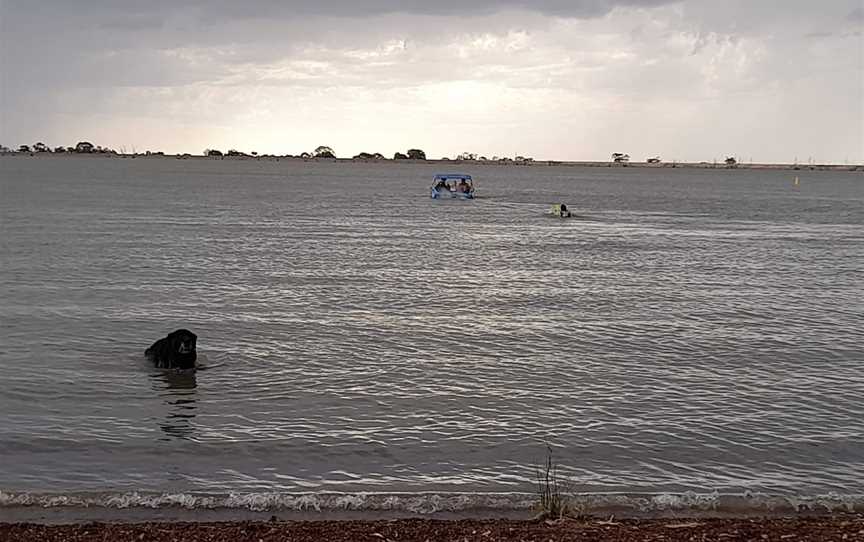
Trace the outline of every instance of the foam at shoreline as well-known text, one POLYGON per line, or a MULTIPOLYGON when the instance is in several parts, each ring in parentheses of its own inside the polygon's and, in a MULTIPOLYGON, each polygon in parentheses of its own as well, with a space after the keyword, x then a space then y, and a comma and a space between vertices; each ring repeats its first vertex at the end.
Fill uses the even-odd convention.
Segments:
MULTIPOLYGON (((0 513, 9 517, 14 509, 62 510, 65 516, 75 515, 74 511, 99 509, 117 511, 147 510, 150 516, 158 516, 151 511, 232 511, 262 513, 307 513, 335 515, 346 512, 376 515, 382 514, 432 516, 511 516, 529 515, 534 511, 536 496, 529 493, 279 493, 274 492, 218 494, 190 493, 155 493, 139 492, 56 494, 0 491, 0 513)), ((864 494, 830 494, 808 496, 792 495, 693 493, 677 494, 580 494, 572 497, 574 508, 582 513, 592 515, 615 514, 622 517, 660 517, 668 514, 704 516, 801 515, 825 514, 864 511, 864 494)))

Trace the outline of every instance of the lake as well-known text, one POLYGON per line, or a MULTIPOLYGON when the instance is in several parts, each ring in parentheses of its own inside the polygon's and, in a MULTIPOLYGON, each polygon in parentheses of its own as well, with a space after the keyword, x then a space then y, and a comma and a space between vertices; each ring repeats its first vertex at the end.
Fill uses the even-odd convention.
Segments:
POLYGON ((864 495, 864 175, 852 172, 456 165, 445 168, 475 175, 476 201, 431 201, 428 187, 441 164, 74 157, 0 157, 0 505, 42 497, 165 495, 252 496, 338 494, 457 495, 464 500, 531 493, 548 444, 571 490, 587 494, 820 496, 864 495), (146 347, 178 327, 195 331, 202 370, 190 374, 156 370, 142 357, 146 347), (577 216, 564 220, 546 214, 553 203, 565 202, 577 216))

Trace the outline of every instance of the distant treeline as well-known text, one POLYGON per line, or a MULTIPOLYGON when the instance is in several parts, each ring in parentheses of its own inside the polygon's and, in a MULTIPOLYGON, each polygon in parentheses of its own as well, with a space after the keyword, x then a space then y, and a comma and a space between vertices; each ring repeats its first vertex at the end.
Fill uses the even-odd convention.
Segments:
MULTIPOLYGON (((303 152, 298 155, 260 155, 256 152, 246 153, 235 149, 231 149, 224 153, 220 150, 216 149, 204 149, 204 156, 220 158, 225 157, 271 157, 294 158, 310 159, 314 158, 329 159, 338 159, 337 155, 331 147, 322 145, 317 147, 311 152, 303 152)), ((396 152, 393 157, 394 160, 404 159, 419 160, 426 160, 427 158, 425 151, 418 149, 409 149, 406 153, 396 152)), ((387 159, 382 153, 377 153, 361 152, 351 158, 357 160, 385 160, 387 159)))
POLYGON ((91 142, 85 141, 80 141, 74 146, 63 147, 63 146, 51 147, 42 142, 38 142, 32 145, 20 145, 15 151, 0 144, 0 152, 8 153, 12 152, 25 153, 71 153, 88 154, 92 153, 109 154, 117 154, 116 150, 92 144, 91 142))
MULTIPOLYGON (((764 164, 754 163, 751 158, 746 164, 734 156, 726 156, 721 160, 686 163, 675 160, 664 163, 658 155, 646 158, 644 164, 657 167, 719 167, 732 168, 745 167, 750 168, 779 167, 819 169, 843 169, 860 170, 862 165, 818 164, 811 157, 806 165, 798 163, 797 158, 793 163, 783 164, 764 164)), ((32 145, 21 145, 15 150, 0 144, 0 154, 28 154, 33 155, 41 153, 100 154, 126 156, 166 156, 164 151, 151 151, 127 153, 125 147, 119 150, 94 144, 88 141, 80 141, 74 146, 63 146, 51 147, 42 142, 38 142, 32 145)), ((601 165, 617 165, 626 167, 631 164, 629 154, 619 152, 611 153, 610 161, 543 161, 535 162, 534 158, 518 155, 512 158, 495 156, 488 157, 469 152, 462 152, 451 159, 446 156, 436 160, 477 161, 488 163, 527 165, 531 164, 596 166, 601 165)), ((232 148, 224 152, 217 149, 208 148, 203 151, 203 156, 218 159, 227 157, 232 158, 297 159, 348 159, 338 157, 331 146, 320 145, 310 152, 303 152, 298 155, 286 154, 282 155, 240 151, 232 148)), ((360 152, 349 159, 356 161, 411 160, 429 160, 425 151, 418 148, 411 148, 404 153, 396 152, 391 159, 378 152, 360 152)), ((179 159, 193 157, 188 153, 172 155, 179 159)))
MULTIPOLYGON (((167 154, 162 151, 151 151, 127 153, 123 147, 118 151, 112 148, 95 145, 88 141, 80 141, 74 146, 63 146, 51 147, 42 142, 38 142, 32 145, 20 145, 16 150, 0 145, 0 153, 25 153, 29 154, 44 153, 112 154, 128 155, 161 156, 167 154)), ((281 155, 271 154, 260 154, 256 151, 246 152, 231 148, 227 151, 211 148, 203 150, 203 156, 214 158, 237 157, 262 158, 338 159, 338 157, 332 147, 323 145, 316 147, 312 152, 303 152, 298 155, 288 154, 281 155)), ((469 152, 463 152, 452 159, 457 160, 464 160, 533 162, 531 157, 518 156, 514 158, 494 156, 490 158, 469 152)), ((392 156, 392 160, 428 160, 425 150, 413 148, 403 152, 397 152, 392 156)), ((386 156, 378 152, 362 152, 353 156, 352 160, 363 160, 367 161, 388 160, 386 156)), ((192 157, 187 153, 177 153, 177 157, 192 157)), ((449 160, 447 156, 442 160, 449 160)))
MULTIPOLYGON (((203 155, 217 158, 232 157, 256 157, 279 158, 324 159, 339 159, 332 147, 326 146, 320 146, 311 152, 303 152, 298 155, 272 155, 268 154, 260 155, 256 152, 246 153, 232 148, 226 152, 216 149, 205 149, 203 155)), ((517 156, 513 158, 494 156, 490 158, 469 152, 463 152, 454 157, 453 160, 466 161, 477 161, 518 162, 534 162, 533 157, 517 156)), ((393 155, 392 160, 428 160, 425 150, 413 148, 404 153, 397 152, 393 155)), ((350 159, 365 161, 389 160, 384 154, 377 152, 361 152, 350 159)), ((451 160, 445 156, 440 160, 451 160)))

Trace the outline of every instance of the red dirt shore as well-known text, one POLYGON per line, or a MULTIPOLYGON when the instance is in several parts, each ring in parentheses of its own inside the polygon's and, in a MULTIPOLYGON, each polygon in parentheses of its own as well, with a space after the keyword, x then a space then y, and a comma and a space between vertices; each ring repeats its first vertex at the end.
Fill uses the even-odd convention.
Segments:
POLYGON ((729 519, 575 520, 550 521, 401 519, 389 521, 301 521, 182 523, 97 523, 62 525, 45 525, 28 523, 0 524, 0 542, 178 542, 182 541, 197 542, 361 542, 482 542, 515 541, 525 542, 598 541, 642 542, 765 541, 793 542, 804 541, 829 542, 847 542, 864 541, 864 515, 815 518, 729 519))

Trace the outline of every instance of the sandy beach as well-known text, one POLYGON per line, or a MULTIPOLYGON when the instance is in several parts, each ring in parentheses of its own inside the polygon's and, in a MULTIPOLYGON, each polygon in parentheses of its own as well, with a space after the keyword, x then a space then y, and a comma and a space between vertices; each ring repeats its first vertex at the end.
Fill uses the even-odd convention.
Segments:
POLYGON ((630 542, 643 541, 821 541, 864 541, 864 516, 834 516, 818 518, 776 519, 718 519, 590 520, 530 521, 496 520, 444 520, 410 519, 367 521, 225 522, 201 523, 93 523, 68 525, 0 524, 0 540, 7 542, 25 542, 150 541, 231 542, 320 541, 338 542, 361 541, 397 542, 426 541, 556 541, 585 540, 630 542))

